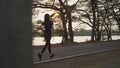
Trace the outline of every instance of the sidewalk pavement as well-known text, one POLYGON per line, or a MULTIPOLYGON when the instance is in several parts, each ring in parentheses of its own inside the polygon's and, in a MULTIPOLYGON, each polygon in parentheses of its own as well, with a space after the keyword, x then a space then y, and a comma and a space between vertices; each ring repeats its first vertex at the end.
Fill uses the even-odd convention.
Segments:
POLYGON ((39 60, 38 55, 38 54, 41 50, 41 48, 39 49, 37 48, 33 50, 33 54, 34 58, 33 56, 34 64, 36 64, 48 62, 59 60, 60 60, 73 57, 84 55, 91 54, 99 52, 111 50, 116 49, 120 49, 120 41, 111 41, 113 42, 109 41, 111 42, 104 42, 94 43, 80 44, 73 45, 71 46, 72 45, 68 46, 60 46, 56 47, 58 46, 52 47, 52 51, 55 55, 54 58, 50 59, 48 51, 46 50, 44 54, 43 55, 42 61, 39 60))

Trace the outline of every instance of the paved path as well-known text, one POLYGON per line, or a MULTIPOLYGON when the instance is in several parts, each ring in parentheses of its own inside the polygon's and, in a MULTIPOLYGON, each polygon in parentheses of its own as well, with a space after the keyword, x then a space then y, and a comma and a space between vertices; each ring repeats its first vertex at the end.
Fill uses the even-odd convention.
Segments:
POLYGON ((89 54, 95 53, 99 52, 104 51, 115 49, 120 49, 120 41, 115 41, 111 42, 103 42, 97 43, 83 44, 78 44, 78 47, 77 44, 72 46, 67 46, 53 47, 52 50, 55 54, 55 57, 52 59, 49 58, 49 54, 47 50, 46 51, 43 56, 43 60, 41 61, 39 61, 37 54, 39 53, 41 49, 35 49, 33 50, 34 60, 34 64, 42 63, 47 62, 58 60, 59 60, 72 57, 84 55, 89 54))

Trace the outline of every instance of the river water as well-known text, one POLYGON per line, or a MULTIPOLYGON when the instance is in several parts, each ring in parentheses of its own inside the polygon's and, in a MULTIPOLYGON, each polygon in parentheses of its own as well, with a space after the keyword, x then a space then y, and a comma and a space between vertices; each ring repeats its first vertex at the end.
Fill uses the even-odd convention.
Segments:
MULTIPOLYGON (((33 46, 35 46, 44 45, 45 43, 44 37, 33 37, 33 41, 31 42, 33 42, 33 46)), ((91 38, 91 36, 74 36, 74 42, 85 42, 90 40, 91 38)), ((62 37, 56 36, 57 37, 52 37, 51 42, 51 44, 54 44, 61 43, 62 39, 62 37)), ((116 40, 120 39, 120 35, 116 35, 118 36, 112 36, 113 41, 114 40, 116 40)), ((104 36, 104 38, 105 38, 105 37, 104 36)))

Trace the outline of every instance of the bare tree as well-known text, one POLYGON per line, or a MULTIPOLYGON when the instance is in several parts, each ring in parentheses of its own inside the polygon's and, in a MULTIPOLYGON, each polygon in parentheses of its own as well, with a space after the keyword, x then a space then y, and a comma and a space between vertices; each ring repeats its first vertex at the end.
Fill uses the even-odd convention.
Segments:
POLYGON ((68 33, 69 32, 70 37, 70 41, 73 42, 73 36, 72 25, 72 21, 71 16, 72 18, 71 14, 75 7, 79 1, 79 0, 74 4, 72 5, 68 5, 68 1, 67 0, 61 1, 63 0, 49 0, 51 1, 44 3, 40 3, 42 2, 38 0, 34 0, 33 3, 33 8, 47 8, 55 10, 60 12, 59 13, 61 17, 62 22, 64 31, 63 36, 63 42, 67 41, 68 39, 68 33), (68 24, 68 32, 66 26, 67 22, 68 24))
POLYGON ((107 36, 107 40, 112 40, 111 34, 112 26, 114 23, 115 20, 116 20, 119 21, 118 18, 119 20, 119 16, 118 12, 114 12, 114 13, 112 12, 115 11, 115 7, 114 6, 114 10, 112 9, 110 5, 112 3, 107 0, 82 0, 84 1, 80 3, 82 3, 86 2, 86 1, 90 3, 87 5, 86 5, 90 10, 83 9, 79 9, 81 8, 74 10, 78 12, 78 14, 80 14, 79 18, 78 18, 80 22, 83 22, 81 23, 86 24, 92 28, 91 37, 91 41, 101 41, 102 34, 104 31, 105 30, 107 36), (89 20, 87 21, 85 21, 81 19, 84 17, 87 19, 89 20), (114 21, 114 17, 115 19, 114 21))

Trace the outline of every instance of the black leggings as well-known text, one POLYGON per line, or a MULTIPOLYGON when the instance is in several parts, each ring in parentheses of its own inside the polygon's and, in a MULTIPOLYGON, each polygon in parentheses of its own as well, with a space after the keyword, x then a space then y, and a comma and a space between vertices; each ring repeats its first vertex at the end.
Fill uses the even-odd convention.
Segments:
POLYGON ((49 35, 45 36, 46 43, 41 52, 41 53, 45 53, 44 52, 48 46, 48 50, 51 55, 51 43, 50 45, 51 36, 47 36, 49 35))

